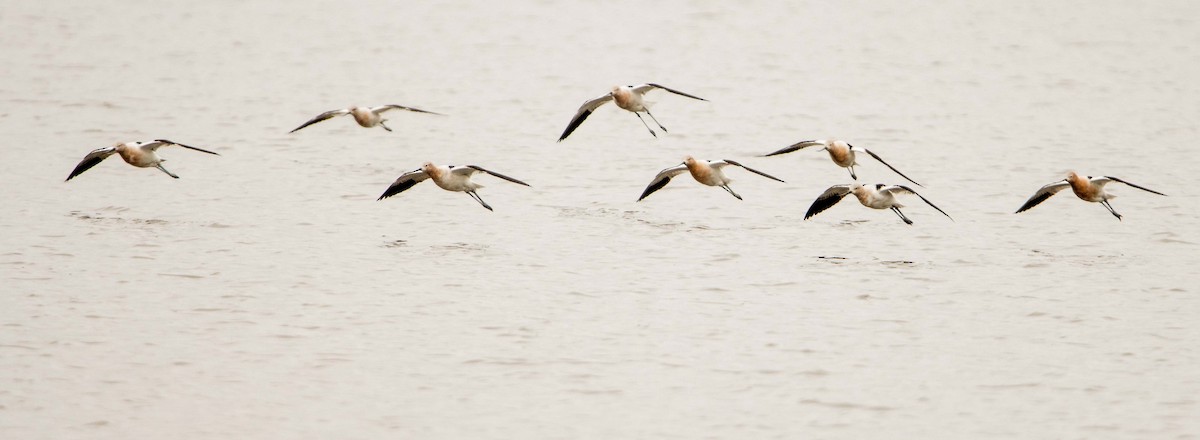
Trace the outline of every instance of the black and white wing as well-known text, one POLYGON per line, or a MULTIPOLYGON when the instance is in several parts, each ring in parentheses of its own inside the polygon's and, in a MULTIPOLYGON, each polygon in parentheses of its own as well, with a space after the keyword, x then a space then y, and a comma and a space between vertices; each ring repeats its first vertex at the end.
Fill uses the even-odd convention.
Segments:
POLYGON ((394 109, 405 110, 415 112, 425 113, 437 115, 445 115, 438 113, 424 110, 411 107, 396 105, 383 105, 379 106, 370 108, 371 111, 375 113, 382 113, 394 109))
POLYGON ((940 212, 944 215, 953 220, 947 213, 911 188, 901 185, 892 185, 880 189, 881 192, 898 193, 904 193, 916 195, 927 204, 940 212))
POLYGON ((308 126, 334 117, 344 115, 351 113, 351 109, 341 109, 328 111, 320 114, 296 128, 290 131, 289 133, 293 133, 308 126))
POLYGON ((826 142, 823 140, 805 140, 765 155, 763 156, 771 156, 784 154, 815 146, 825 146, 826 142))
POLYGON ((1048 184, 1042 187, 1014 213, 1020 213, 1030 209, 1045 201, 1053 195, 1062 190, 1070 187, 1070 185, 1064 178, 1064 180, 1048 184))
POLYGON ((167 145, 175 145, 189 149, 215 155, 219 155, 219 154, 211 151, 187 145, 164 139, 157 139, 151 142, 146 142, 139 146, 142 150, 151 151, 157 150, 159 147, 167 145))
MULTIPOLYGON (((880 157, 871 151, 866 149, 860 149, 878 161, 886 166, 890 169, 914 184, 919 186, 923 186, 910 178, 886 162, 880 157)), ((853 146, 850 147, 853 148, 853 146)))
POLYGON ((398 177, 385 191, 377 200, 381 200, 400 193, 412 187, 418 183, 429 178, 429 175, 421 169, 417 169, 405 173, 398 177))
POLYGON ((1113 181, 1121 183, 1139 189, 1156 194, 1166 196, 1166 195, 1160 192, 1143 187, 1112 176, 1103 176, 1105 177, 1089 179, 1094 184, 1102 185, 1109 181, 1113 181))
POLYGON ((851 185, 844 184, 842 185, 835 185, 830 187, 820 195, 816 199, 806 213, 804 219, 806 220, 835 205, 843 199, 847 195, 851 193, 851 185))
POLYGON ((478 166, 472 165, 467 165, 462 167, 456 167, 452 166, 450 170, 452 174, 463 174, 470 175, 476 172, 481 172, 487 174, 518 184, 526 186, 530 186, 529 184, 514 178, 505 175, 490 171, 478 166))
POLYGON ((98 164, 116 152, 116 147, 105 147, 91 151, 81 160, 70 174, 65 181, 68 181, 98 164))
POLYGON ((785 182, 780 179, 765 173, 752 168, 746 166, 742 164, 732 160, 725 159, 716 161, 710 163, 710 165, 716 168, 720 168, 727 165, 731 165, 740 167, 746 170, 751 172, 780 182, 785 182))
POLYGON ((661 170, 647 187, 637 201, 640 201, 653 193, 666 186, 673 177, 687 171, 686 165, 682 164, 661 170))
POLYGON ((560 142, 569 136, 595 109, 612 100, 611 92, 584 102, 579 108, 564 131, 561 135, 558 141, 560 142))
POLYGON ((643 95, 647 92, 654 89, 661 89, 675 94, 702 101, 707 101, 706 99, 677 90, 653 83, 647 83, 632 87, 633 91, 643 95))

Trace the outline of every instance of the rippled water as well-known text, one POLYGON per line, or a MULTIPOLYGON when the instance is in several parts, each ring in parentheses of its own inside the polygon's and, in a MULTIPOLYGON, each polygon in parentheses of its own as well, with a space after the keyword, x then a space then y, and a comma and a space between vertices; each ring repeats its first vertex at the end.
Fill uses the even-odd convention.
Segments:
MULTIPOLYGON (((362 2, 16 2, 0 11, 0 128, 5 133, 0 220, 0 437, 25 439, 112 438, 1193 438, 1200 434, 1200 332, 1196 329, 1197 179, 1200 102, 1200 4, 1189 2, 750 3, 632 2, 588 6, 551 2, 362 2), (802 139, 831 136, 871 149, 927 187, 921 192, 953 216, 953 222, 917 201, 906 209, 915 226, 847 201, 806 222, 800 219, 816 194, 850 178, 818 151, 756 157, 802 139), (561 144, 555 141, 578 104, 617 85, 649 80, 705 97, 709 104, 663 93, 651 95, 656 116, 671 132, 652 139, 634 117, 608 105, 561 144), (425 162, 479 165, 527 181, 532 189, 480 175, 492 212, 427 183, 386 201, 374 200, 396 176, 425 162), (1011 213, 1039 187, 1068 171, 1115 176, 1167 193, 1168 198, 1115 186, 1122 221, 1065 193, 1020 216, 1011 213), (788 181, 785 185, 732 169, 742 201, 682 177, 643 202, 633 202, 656 171, 686 156, 734 159, 788 181), (111 159, 69 183, 61 182, 88 150, 122 141, 167 138, 221 152, 220 158, 171 147, 161 150, 178 180, 111 159), (449 115, 389 114, 391 133, 335 118, 290 135, 286 132, 325 109, 388 103, 409 105, 449 115)), ((857 172, 867 182, 900 183, 899 177, 867 158, 857 172)))

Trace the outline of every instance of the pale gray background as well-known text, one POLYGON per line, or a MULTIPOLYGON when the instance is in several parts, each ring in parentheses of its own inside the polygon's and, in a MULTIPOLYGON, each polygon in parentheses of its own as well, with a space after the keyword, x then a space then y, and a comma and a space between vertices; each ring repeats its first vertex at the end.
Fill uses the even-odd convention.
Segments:
MULTIPOLYGON (((13 1, 0 10, 0 163, 0 436, 6 439, 259 438, 315 439, 920 438, 1194 438, 1200 434, 1196 217, 1200 3, 1192 1, 770 2, 627 1, 592 5, 553 2, 364 2, 13 1), (871 149, 927 187, 923 193, 955 217, 953 222, 915 200, 907 210, 915 226, 848 201, 807 222, 800 219, 814 196, 849 177, 819 152, 755 158, 801 139, 831 136, 871 149), (483 166, 528 181, 532 189, 480 175, 494 213, 427 183, 382 203, 374 200, 394 178, 425 161, 483 166), (578 105, 616 85, 653 81, 704 97, 709 104, 658 92, 650 96, 670 134, 652 139, 634 116, 610 106, 598 111, 566 142, 554 143, 578 105), (1114 175, 1169 194, 1166 198, 1114 185, 1124 222, 1065 193, 1020 216, 1011 213, 1040 186, 1069 171, 1114 175), (684 178, 640 203, 633 202, 656 172, 688 155, 738 160, 789 181, 785 185, 732 169, 743 202, 684 178), (61 181, 89 150, 119 142, 163 137, 216 150, 222 157, 164 147, 176 180, 110 159, 68 184, 61 181), (449 115, 390 114, 392 133, 337 119, 285 134, 321 110, 387 103, 415 106, 449 115)), ((858 171, 866 182, 900 183, 899 177, 869 159, 858 171)))

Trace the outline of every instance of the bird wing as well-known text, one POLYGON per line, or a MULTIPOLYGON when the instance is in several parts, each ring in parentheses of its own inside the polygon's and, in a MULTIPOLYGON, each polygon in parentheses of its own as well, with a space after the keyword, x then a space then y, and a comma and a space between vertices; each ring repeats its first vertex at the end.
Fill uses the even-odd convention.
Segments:
POLYGON ((732 165, 740 167, 746 170, 751 172, 780 182, 785 182, 780 179, 765 173, 746 166, 742 164, 732 160, 725 159, 710 163, 711 166, 719 168, 728 165, 732 165))
POLYGON ((425 113, 437 115, 444 115, 439 113, 423 110, 411 107, 402 106, 398 105, 384 105, 370 108, 371 111, 375 113, 381 113, 385 112, 389 110, 396 109, 405 110, 415 112, 425 113))
POLYGON ((570 135, 596 108, 612 100, 611 92, 584 102, 579 108, 558 140, 560 142, 570 135))
POLYGON ((481 167, 473 165, 468 165, 461 167, 451 167, 451 173, 456 174, 463 174, 470 175, 476 172, 481 172, 515 183, 526 186, 530 186, 529 184, 514 178, 487 170, 481 167))
POLYGON ((65 181, 68 181, 98 164, 116 152, 116 147, 104 147, 89 152, 77 165, 65 181))
POLYGON ((660 89, 679 95, 703 101, 707 101, 706 99, 660 85, 653 83, 647 83, 632 87, 632 89, 639 94, 644 94, 649 91, 655 89, 660 89))
MULTIPOLYGON (((898 170, 886 162, 880 157, 871 151, 866 149, 860 149, 878 161, 886 166, 890 169, 903 177, 907 180, 919 186, 923 186, 902 173, 898 170)), ((853 148, 853 146, 850 147, 853 148)))
POLYGON ((1032 208, 1043 202, 1056 193, 1071 186, 1065 179, 1064 180, 1045 185, 1041 188, 1014 213, 1019 213, 1032 208))
POLYGON ((149 151, 157 150, 159 147, 167 145, 175 145, 189 149, 206 153, 216 155, 220 154, 211 151, 187 145, 164 139, 157 139, 140 146, 141 149, 149 151))
POLYGON ((806 220, 835 205, 843 199, 847 195, 851 193, 851 186, 846 184, 841 185, 835 185, 830 187, 817 197, 806 213, 804 219, 806 220))
POLYGON ((671 178, 686 171, 687 169, 686 165, 682 164, 661 170, 647 187, 637 201, 640 201, 668 184, 671 178))
POLYGON ((421 169, 417 169, 405 173, 398 177, 385 191, 377 200, 381 200, 400 193, 412 187, 418 183, 429 178, 429 175, 421 169))
POLYGON ((763 156, 771 156, 785 154, 809 147, 816 146, 825 146, 825 140, 805 140, 768 154, 763 156))
POLYGON ((883 192, 887 192, 895 194, 898 193, 903 193, 912 194, 917 196, 926 203, 952 220, 954 219, 948 215, 948 214, 911 188, 901 185, 893 185, 882 188, 878 191, 883 192))
POLYGON ((1091 182, 1095 184, 1102 185, 1110 181, 1114 181, 1122 183, 1138 189, 1139 189, 1156 194, 1166 196, 1166 195, 1160 192, 1143 187, 1123 180, 1115 177, 1109 176, 1103 176, 1105 177, 1091 179, 1091 182))
POLYGON ((289 133, 293 133, 310 125, 338 116, 349 114, 352 110, 348 109, 341 109, 328 111, 320 114, 296 128, 290 131, 289 133))

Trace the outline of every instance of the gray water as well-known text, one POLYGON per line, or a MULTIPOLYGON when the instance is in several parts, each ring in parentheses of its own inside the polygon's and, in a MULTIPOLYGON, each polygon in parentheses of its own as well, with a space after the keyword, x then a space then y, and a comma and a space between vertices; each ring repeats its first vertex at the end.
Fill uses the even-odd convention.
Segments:
MULTIPOLYGON (((362 2, 8 2, 0 13, 0 131, 4 132, 0 232, 0 436, 6 439, 751 438, 1195 438, 1200 435, 1200 332, 1196 328, 1197 200, 1200 2, 622 2, 594 5, 548 2, 362 2), (913 198, 905 210, 915 225, 849 200, 805 222, 802 215, 818 193, 851 179, 819 151, 756 157, 797 141, 833 136, 872 150, 925 186, 920 192, 954 217, 950 220, 913 198), (374 201, 395 177, 425 162, 479 165, 531 183, 531 188, 477 175, 493 211, 426 183, 385 201, 374 201), (578 105, 618 84, 655 82, 706 98, 705 103, 661 92, 648 95, 667 133, 653 139, 631 114, 606 105, 561 144, 555 141, 578 105), (1040 187, 1069 171, 1115 176, 1167 193, 1168 198, 1113 184, 1123 221, 1064 192, 1020 216, 1012 213, 1040 187), (656 172, 687 156, 735 160, 788 181, 784 184, 730 169, 742 201, 683 176, 642 202, 634 202, 656 172), (165 138, 217 151, 219 158, 171 146, 159 150, 179 180, 111 158, 71 182, 62 181, 86 152, 115 142, 165 138), (321 111, 353 105, 401 104, 447 114, 388 113, 393 132, 360 128, 345 116, 285 134, 321 111)), ((866 157, 857 171, 864 182, 903 183, 895 174, 866 157)))

